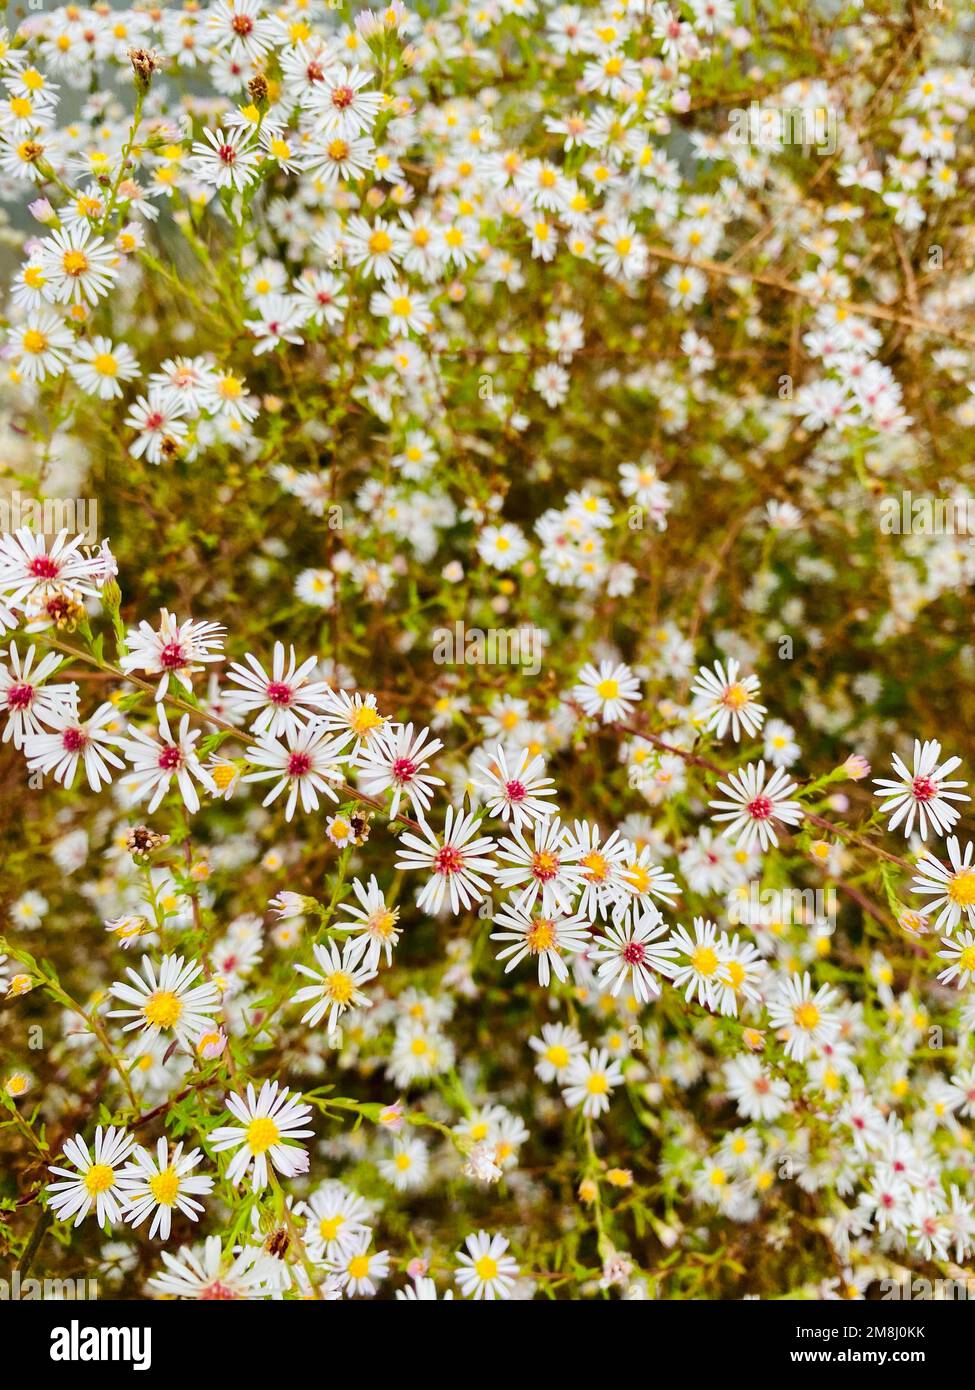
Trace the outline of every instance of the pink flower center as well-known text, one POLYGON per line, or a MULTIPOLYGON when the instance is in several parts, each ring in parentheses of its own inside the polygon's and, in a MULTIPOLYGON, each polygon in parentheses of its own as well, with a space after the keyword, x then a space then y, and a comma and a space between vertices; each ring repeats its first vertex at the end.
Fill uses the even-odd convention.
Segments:
POLYGON ((164 670, 178 670, 187 664, 185 653, 181 644, 175 641, 165 644, 160 653, 160 664, 164 670))
POLYGON ((88 741, 87 736, 83 730, 75 728, 66 728, 62 734, 62 744, 65 751, 73 753, 79 751, 85 746, 88 741))
POLYGON ((301 752, 294 752, 289 758, 287 766, 288 775, 293 778, 299 778, 304 776, 311 770, 312 760, 309 754, 301 752))
POLYGON ((402 785, 413 779, 417 771, 417 764, 409 758, 403 757, 395 760, 392 765, 391 774, 394 780, 402 785))
POLYGON ((219 158, 224 164, 228 165, 233 164, 237 156, 237 152, 234 146, 230 144, 225 144, 219 147, 218 154, 219 158))
POLYGON ((760 795, 748 804, 746 808, 747 812, 753 819, 760 820, 765 820, 770 818, 772 814, 772 801, 766 796, 760 795))
POLYGON ((463 856, 459 850, 450 845, 445 845, 437 853, 434 860, 434 871, 445 876, 449 876, 460 871, 464 865, 463 856))
POLYGON ((7 705, 10 710, 22 710, 27 708, 32 702, 34 695, 34 687, 28 684, 15 684, 10 687, 7 693, 7 705))
POLYGON ((912 785, 912 794, 915 799, 922 802, 926 802, 937 796, 938 792, 937 784, 927 777, 919 776, 914 778, 912 785))
POLYGON ((632 941, 627 944, 622 953, 623 958, 628 964, 633 965, 642 964, 645 957, 646 949, 643 943, 632 941))
POLYGON ((237 1300, 237 1295, 228 1285, 216 1280, 204 1288, 199 1295, 201 1301, 228 1301, 237 1300))
POLYGON ((158 412, 151 412, 145 417, 144 430, 149 431, 157 431, 161 429, 165 421, 165 417, 162 413, 158 412))
POLYGON ((53 579, 59 574, 59 566, 49 555, 38 555, 31 560, 28 567, 30 572, 34 577, 42 579, 53 579))
POLYGON ((158 763, 159 768, 164 770, 171 771, 180 767, 183 761, 181 751, 179 747, 175 745, 165 745, 159 754, 158 763))
POLYGON ((505 791, 506 799, 510 802, 520 802, 526 798, 527 791, 523 783, 517 780, 511 780, 505 784, 505 791))
POLYGON ((267 687, 266 694, 271 703, 280 706, 289 706, 293 699, 293 690, 288 684, 281 682, 271 682, 267 687))

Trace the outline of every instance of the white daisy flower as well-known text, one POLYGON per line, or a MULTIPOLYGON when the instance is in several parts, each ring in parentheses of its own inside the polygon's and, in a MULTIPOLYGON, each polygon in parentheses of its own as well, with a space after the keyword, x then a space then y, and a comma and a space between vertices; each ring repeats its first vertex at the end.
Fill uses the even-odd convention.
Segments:
POLYGON ((318 663, 314 655, 298 665, 293 645, 288 649, 287 661, 285 645, 278 640, 274 647, 270 673, 251 652, 245 654, 243 663, 231 663, 227 672, 227 681, 242 688, 228 691, 227 699, 243 716, 252 717, 250 732, 279 739, 290 733, 297 733, 308 719, 325 710, 331 692, 326 682, 309 680, 310 675, 318 663))
POLYGON ((760 728, 766 712, 766 708, 757 702, 760 685, 758 677, 754 675, 739 678, 739 661, 729 658, 726 669, 719 660, 712 669, 701 667, 690 690, 695 699, 695 714, 706 719, 705 728, 722 739, 729 728, 735 741, 739 741, 743 731, 752 737, 760 728))
POLYGON ((147 811, 151 814, 169 791, 174 777, 179 792, 188 810, 193 813, 199 810, 200 802, 195 782, 199 782, 212 795, 216 795, 217 788, 210 775, 199 762, 193 748, 200 736, 200 730, 189 731, 189 714, 183 714, 175 736, 170 727, 165 708, 160 703, 157 707, 158 730, 152 732, 136 728, 129 728, 130 737, 119 740, 119 747, 132 766, 132 773, 127 780, 127 788, 137 801, 149 798, 147 811))
POLYGON ((352 1192, 341 1182, 330 1180, 318 1188, 308 1200, 295 1208, 296 1213, 308 1218, 304 1237, 311 1258, 320 1262, 351 1254, 358 1240, 364 1235, 369 1236, 370 1208, 363 1198, 352 1192))
POLYGON ((639 683, 628 666, 603 659, 598 668, 590 664, 585 665, 579 673, 579 682, 571 689, 571 696, 590 717, 599 715, 604 723, 612 723, 627 717, 642 697, 639 683))
POLYGON ((591 1047, 587 1055, 574 1057, 565 1072, 563 1094, 564 1102, 571 1108, 582 1107, 583 1113, 587 1118, 596 1118, 609 1109, 611 1091, 623 1082, 623 1074, 620 1062, 611 1059, 608 1050, 591 1047))
POLYGON ((392 954, 402 932, 397 927, 399 909, 388 906, 374 874, 365 886, 359 878, 353 879, 352 887, 360 906, 344 903, 340 905, 338 911, 347 915, 348 921, 336 918, 335 929, 352 929, 355 934, 351 939, 360 947, 365 943, 364 965, 376 971, 384 953, 387 965, 392 964, 392 954))
POLYGON ((533 824, 531 842, 526 838, 525 827, 514 825, 512 838, 503 838, 498 845, 498 859, 513 867, 497 869, 496 878, 498 887, 505 890, 523 888, 518 900, 522 908, 530 910, 541 895, 541 912, 546 916, 568 913, 582 883, 582 871, 578 864, 580 849, 571 841, 568 829, 556 818, 537 821, 533 824))
POLYGON ((578 1031, 573 1027, 559 1023, 542 1025, 541 1036, 529 1038, 529 1047, 537 1054, 538 1060, 535 1066, 535 1072, 543 1082, 563 1081, 566 1070, 574 1059, 582 1056, 585 1051, 585 1045, 578 1031))
POLYGON ((728 783, 719 783, 717 788, 726 794, 726 799, 713 800, 708 803, 717 813, 711 818, 718 823, 727 822, 722 834, 733 841, 737 847, 749 850, 757 843, 762 851, 779 843, 773 821, 777 820, 787 825, 799 825, 804 814, 800 802, 790 799, 797 788, 782 768, 776 768, 767 783, 765 779, 765 763, 761 761, 757 764, 749 764, 730 775, 728 783))
POLYGON ((327 1267, 336 1275, 338 1283, 348 1297, 357 1296, 373 1296, 377 1292, 378 1286, 389 1274, 389 1254, 385 1251, 369 1251, 372 1237, 370 1232, 364 1232, 353 1240, 349 1249, 327 1261, 327 1267))
POLYGON ((508 1240, 499 1234, 492 1235, 482 1230, 467 1236, 464 1249, 457 1253, 458 1269, 455 1278, 463 1297, 480 1300, 509 1299, 520 1270, 513 1257, 505 1253, 509 1246, 508 1240))
POLYGON ((482 901, 496 870, 493 859, 489 857, 495 849, 495 840, 486 836, 475 836, 480 822, 474 813, 467 814, 448 806, 442 839, 438 837, 429 825, 422 823, 423 839, 407 831, 400 838, 396 868, 426 870, 432 875, 418 895, 417 904, 421 911, 438 914, 446 900, 454 916, 482 901))
POLYGON ((475 761, 472 778, 473 785, 484 794, 483 798, 488 814, 501 819, 506 823, 510 820, 514 830, 550 816, 555 808, 542 798, 555 797, 556 791, 552 778, 544 777, 545 761, 540 755, 532 756, 527 749, 515 755, 510 770, 504 747, 498 744, 494 755, 482 755, 481 761, 475 761))
POLYGON ((519 904, 510 904, 501 908, 493 918, 494 924, 506 929, 491 933, 491 940, 512 943, 497 953, 497 960, 507 960, 505 973, 511 972, 526 956, 537 958, 538 983, 547 988, 553 971, 560 983, 568 979, 568 967, 562 958, 564 953, 573 953, 585 950, 590 940, 589 923, 583 916, 547 916, 533 913, 519 904))
POLYGON ((193 1170, 204 1156, 199 1148, 184 1154, 182 1143, 177 1144, 170 1150, 167 1139, 162 1137, 157 1140, 155 1155, 138 1144, 123 1172, 124 1177, 133 1181, 125 1199, 125 1220, 134 1226, 139 1226, 151 1213, 153 1218, 148 1231, 150 1241, 159 1235, 162 1240, 169 1240, 173 1209, 195 1222, 204 1210, 203 1204, 193 1199, 212 1192, 213 1178, 203 1175, 193 1176, 193 1170))
POLYGON ((113 982, 109 992, 131 1008, 110 1010, 107 1017, 132 1020, 124 1025, 123 1032, 139 1031, 129 1046, 129 1056, 134 1059, 152 1049, 161 1033, 167 1034, 186 1052, 193 1053, 196 1041, 212 1024, 212 1016, 220 1007, 220 994, 215 984, 209 981, 190 987, 203 970, 202 962, 188 962, 181 956, 164 954, 157 968, 147 956, 141 961, 142 975, 130 967, 126 972, 131 984, 113 982))
POLYGON ((660 912, 651 904, 642 909, 636 907, 607 926, 604 936, 596 938, 590 957, 598 964, 597 976, 601 985, 608 986, 613 997, 618 995, 624 983, 629 984, 638 1000, 645 1003, 661 994, 658 974, 670 975, 674 972, 673 958, 679 953, 672 940, 660 941, 667 929, 660 912))
POLYGON ((903 833, 909 838, 917 818, 919 837, 926 840, 930 827, 944 835, 960 817, 960 811, 950 803, 956 801, 967 802, 971 798, 958 789, 968 786, 963 780, 947 781, 947 775, 960 765, 962 758, 955 756, 939 764, 941 743, 933 739, 924 743, 914 740, 913 770, 909 769, 896 753, 892 757, 892 765, 900 780, 874 779, 877 795, 884 799, 880 809, 882 815, 893 811, 887 827, 891 832, 903 823, 903 833))
POLYGON ((249 1245, 240 1250, 224 1253, 222 1236, 214 1235, 207 1237, 202 1246, 181 1248, 176 1256, 165 1251, 161 1252, 165 1270, 149 1278, 148 1285, 165 1298, 207 1301, 249 1300, 270 1297, 274 1290, 269 1278, 263 1250, 260 1245, 249 1245))
POLYGON ((325 732, 322 721, 316 718, 300 728, 289 730, 283 741, 264 734, 246 752, 247 761, 261 770, 244 775, 243 782, 275 781, 262 804, 266 807, 287 789, 288 793, 284 814, 287 822, 293 818, 299 799, 303 811, 309 813, 318 809, 320 793, 336 803, 340 799, 333 786, 341 781, 340 765, 347 760, 342 751, 342 741, 333 738, 325 732))
POLYGON ((800 1062, 805 1061, 813 1049, 836 1039, 841 1025, 833 1007, 837 997, 835 991, 825 984, 813 995, 809 973, 805 972, 801 977, 797 973, 779 984, 777 990, 768 1001, 768 1010, 771 1027, 784 1031, 785 1052, 788 1056, 800 1062))
POLYGON ((239 1124, 215 1128, 209 1136, 214 1152, 237 1150, 227 1170, 227 1178, 235 1187, 253 1168, 251 1187, 254 1192, 261 1192, 269 1184, 268 1163, 286 1179, 308 1171, 309 1161, 305 1148, 296 1141, 313 1136, 313 1129, 301 1128, 311 1116, 311 1106, 301 1103, 299 1094, 290 1092, 276 1081, 265 1081, 258 1095, 252 1083, 248 1083, 245 1097, 230 1092, 226 1097, 226 1106, 239 1124))
POLYGON ((405 725, 389 723, 380 728, 359 750, 352 764, 358 771, 358 785, 366 795, 376 797, 392 789, 389 814, 391 818, 397 815, 402 797, 407 797, 418 819, 423 823, 432 801, 432 788, 444 785, 443 779, 432 776, 425 769, 430 759, 444 747, 442 741, 432 736, 428 728, 420 728, 415 732, 412 722, 405 725))
POLYGON ((933 929, 951 932, 959 925, 962 914, 966 914, 970 925, 975 927, 975 867, 973 863, 974 845, 968 841, 962 854, 958 837, 949 837, 946 842, 951 868, 947 868, 926 848, 917 861, 918 872, 912 883, 913 892, 933 899, 924 906, 925 914, 940 909, 933 929))
POLYGON ((151 675, 162 674, 155 698, 161 702, 167 690, 171 675, 187 690, 192 692, 192 674, 202 668, 194 663, 218 662, 222 657, 222 645, 226 630, 223 624, 187 619, 180 623, 165 607, 160 613, 160 624, 158 630, 145 621, 126 633, 125 650, 119 661, 120 668, 127 673, 138 671, 151 675))
POLYGON ((359 987, 376 976, 376 969, 362 959, 363 943, 360 938, 344 942, 341 952, 335 943, 314 944, 313 954, 319 970, 296 963, 295 970, 316 983, 297 990, 291 997, 294 1003, 315 1002, 302 1016, 301 1021, 315 1027, 327 1013, 326 1033, 334 1032, 337 1020, 348 1008, 369 1007, 371 1002, 359 987))
POLYGON ((76 1228, 94 1209, 98 1225, 107 1229, 122 1219, 123 1205, 131 1187, 122 1167, 134 1147, 136 1141, 122 1129, 97 1126, 93 1154, 80 1134, 64 1142, 63 1154, 76 1170, 51 1165, 49 1171, 63 1180, 46 1186, 51 1208, 59 1220, 72 1220, 76 1228))
POLYGON ((0 663, 0 711, 6 712, 7 718, 3 733, 3 742, 12 741, 15 749, 22 749, 30 736, 43 734, 45 725, 57 729, 64 721, 76 719, 78 710, 78 687, 76 682, 44 684, 48 677, 56 672, 64 660, 59 652, 48 652, 34 667, 37 646, 29 646, 22 661, 17 645, 12 642, 6 654, 8 664, 0 663))

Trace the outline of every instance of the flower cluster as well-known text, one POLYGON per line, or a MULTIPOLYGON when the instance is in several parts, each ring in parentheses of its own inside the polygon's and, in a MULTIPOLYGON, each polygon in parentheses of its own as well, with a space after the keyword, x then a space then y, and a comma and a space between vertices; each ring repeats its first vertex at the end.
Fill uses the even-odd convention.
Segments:
POLYGON ((0 915, 0 1151, 18 1197, 1 1221, 8 1247, 29 1264, 85 1269, 116 1296, 189 1299, 862 1297, 881 1279, 947 1275, 975 1261, 975 846, 970 837, 975 477, 963 446, 975 418, 975 340, 964 324, 975 288, 963 203, 975 176, 975 62, 971 16, 947 3, 907 18, 840 5, 800 63, 735 0, 511 0, 373 9, 322 0, 210 0, 173 7, 49 7, 0 35, 0 197, 8 207, 0 421, 0 915))

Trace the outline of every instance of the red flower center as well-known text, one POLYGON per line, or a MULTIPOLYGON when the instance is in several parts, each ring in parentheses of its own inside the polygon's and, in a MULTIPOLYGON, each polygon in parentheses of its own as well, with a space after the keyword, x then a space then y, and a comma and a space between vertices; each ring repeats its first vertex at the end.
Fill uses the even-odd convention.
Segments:
POLYGON ((271 703, 280 706, 289 706, 293 699, 293 690, 288 684, 281 682, 271 682, 267 687, 266 694, 271 703))
POLYGON ((306 77, 311 82, 317 82, 323 80, 324 76, 324 71, 321 65, 317 61, 313 61, 308 63, 306 70, 306 77))
POLYGON ((235 14, 232 21, 232 29, 238 36, 245 37, 253 31, 254 25, 253 21, 249 16, 242 14, 235 14))
POLYGON ((75 728, 66 728, 62 734, 62 743, 65 751, 72 753, 80 751, 85 746, 88 741, 87 736, 83 730, 75 728))
POLYGON ((183 761, 181 751, 179 747, 175 745, 165 745, 159 754, 158 763, 159 768, 164 770, 171 771, 180 767, 183 761))
POLYGON ((919 776, 914 778, 912 785, 912 794, 916 800, 926 802, 937 796, 938 792, 937 784, 927 777, 919 776))
POLYGON ((24 710, 31 704, 34 694, 34 687, 28 684, 15 684, 10 687, 7 693, 7 705, 10 710, 24 710))
POLYGON ((391 772, 393 779, 398 783, 403 784, 411 780, 417 772, 417 764, 409 758, 403 757, 395 760, 392 765, 391 772))
POLYGON ((288 775, 293 778, 299 778, 304 776, 311 770, 312 760, 309 754, 301 752, 294 752, 289 758, 287 766, 288 775))
POLYGON ((145 431, 158 431, 163 425, 165 421, 165 417, 162 413, 158 412, 150 412, 146 417, 144 427, 145 431))
POLYGON ((746 809, 749 815, 756 820, 764 820, 770 818, 772 814, 772 801, 766 796, 760 795, 748 804, 746 809))
POLYGON ((160 652, 160 663, 164 670, 178 670, 187 664, 184 650, 179 642, 174 641, 166 644, 160 652))
POLYGON ((230 1301, 237 1300, 237 1295, 228 1285, 216 1280, 204 1288, 199 1295, 201 1301, 230 1301))
POLYGON ((623 958, 628 964, 633 965, 642 964, 646 954, 646 949, 643 943, 632 941, 627 944, 622 953, 623 958))
POLYGON ((439 874, 449 876, 460 871, 463 866, 463 856, 458 849, 450 845, 445 845, 437 853, 434 860, 434 871, 439 874))
POLYGON ((333 106, 339 109, 345 109, 351 105, 354 99, 354 93, 352 87, 344 86, 333 89, 331 99, 333 106))
POLYGON ((505 784, 505 791, 506 799, 510 802, 519 802, 525 799, 527 791, 523 783, 517 780, 511 780, 505 784))
POLYGON ((218 151, 218 156, 223 163, 230 165, 235 161, 237 154, 235 147, 230 144, 223 144, 218 151))
POLYGON ((59 565, 47 554, 34 557, 30 562, 28 567, 31 574, 35 577, 41 579, 53 579, 59 574, 59 565))

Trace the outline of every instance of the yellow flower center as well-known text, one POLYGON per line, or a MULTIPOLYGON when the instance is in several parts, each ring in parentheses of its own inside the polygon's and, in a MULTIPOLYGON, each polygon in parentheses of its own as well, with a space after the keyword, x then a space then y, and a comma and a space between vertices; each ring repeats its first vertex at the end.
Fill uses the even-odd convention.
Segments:
POLYGON ((820 1013, 816 1005, 810 1001, 806 1001, 795 1009, 794 1014, 795 1023, 802 1029, 808 1031, 814 1030, 820 1021, 820 1013))
POLYGON ((340 1227, 344 1224, 345 1218, 343 1214, 339 1213, 331 1217, 322 1218, 319 1224, 319 1232, 323 1241, 327 1242, 334 1241, 337 1237, 340 1227))
POLYGON ((370 251, 374 254, 382 254, 388 252, 392 246, 392 242, 391 238, 387 232, 383 230, 377 230, 371 236, 368 243, 370 251))
POLYGON ((952 877, 947 885, 947 893, 952 902, 965 907, 975 904, 975 870, 963 870, 952 877))
POLYGON ((398 912, 388 909, 379 909, 370 916, 367 924, 370 932, 386 941, 393 933, 398 916, 398 912))
POLYGON ((714 974, 718 966, 718 957, 714 950, 707 946, 701 946, 696 949, 691 957, 691 963, 698 974, 707 977, 714 974))
POLYGON ((166 1206, 172 1206, 176 1199, 179 1188, 179 1180, 175 1171, 172 1167, 168 1167, 151 1178, 148 1183, 149 1189, 158 1204, 166 1206))
POLYGON ((47 349, 48 341, 46 334, 36 329, 29 329, 24 332, 22 339, 22 345, 25 352, 34 355, 40 355, 47 349))
POLYGON ((551 1065, 557 1069, 564 1069, 568 1064, 570 1059, 568 1049, 561 1045, 553 1045, 548 1048, 545 1054, 545 1058, 551 1065))
POLYGON ((556 943, 556 934, 554 923, 549 919, 539 917, 533 920, 526 937, 526 941, 530 952, 534 954, 540 954, 553 948, 556 943))
POLYGON ((280 1133, 278 1127, 274 1121, 268 1117, 262 1116, 252 1120, 246 1129, 246 1140, 253 1154, 259 1155, 264 1153, 279 1141, 280 1133))
POLYGON ((337 1003, 346 1004, 351 1000, 355 988, 354 983, 350 975, 343 971, 336 971, 325 978, 325 988, 329 997, 337 1003))
POLYGON ((737 960, 732 960, 726 963, 726 981, 736 992, 744 982, 746 975, 745 967, 737 960))
POLYGON ((183 1007, 178 997, 172 991, 156 991, 149 998, 143 1009, 144 1016, 148 1024, 162 1028, 170 1028, 177 1022, 181 1015, 183 1007))
POLYGON ((484 1255, 475 1263, 474 1268, 479 1278, 484 1282, 488 1282, 496 1278, 498 1271, 498 1266, 496 1260, 489 1255, 484 1255))
POLYGON ((358 1255, 351 1260, 348 1266, 348 1273, 349 1277, 356 1280, 360 1280, 368 1277, 370 1261, 369 1256, 365 1255, 358 1255))
POLYGON ((736 710, 741 708, 749 702, 749 694, 742 684, 736 682, 725 689, 721 697, 721 702, 728 708, 736 710))
POLYGON ((601 882, 605 880, 609 869, 609 864, 607 858, 594 849, 580 860, 582 867, 587 871, 585 876, 589 882, 601 882))
POLYGON ((114 1184, 115 1176, 113 1167, 103 1164, 93 1164, 84 1176, 84 1185, 90 1196, 95 1196, 109 1190, 114 1184))
POLYGON ((93 369, 100 375, 107 377, 113 377, 117 374, 118 366, 116 359, 111 353, 102 353, 95 356, 92 362, 93 369))
POLYGON ((74 249, 65 252, 62 258, 62 265, 66 274, 76 277, 84 273, 88 268, 89 264, 88 259, 83 251, 74 249))
POLYGON ((589 1077, 586 1084, 586 1088, 589 1094, 594 1096, 607 1094, 609 1088, 607 1078, 604 1072, 594 1072, 589 1077))
POLYGON ((615 679, 609 678, 600 682, 596 687, 596 692, 602 700, 607 700, 615 699, 619 694, 619 683, 615 679))

